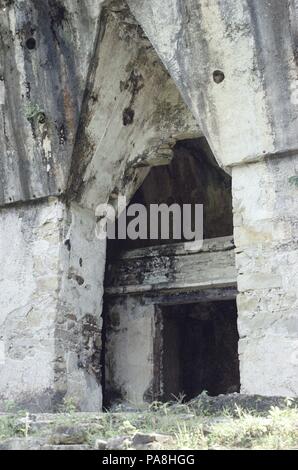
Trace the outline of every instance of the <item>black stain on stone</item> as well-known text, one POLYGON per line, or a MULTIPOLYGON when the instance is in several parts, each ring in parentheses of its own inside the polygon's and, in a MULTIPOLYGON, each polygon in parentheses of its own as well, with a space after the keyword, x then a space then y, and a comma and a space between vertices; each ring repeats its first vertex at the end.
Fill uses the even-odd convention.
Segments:
POLYGON ((130 125, 133 123, 135 114, 134 110, 132 108, 128 107, 129 108, 125 108, 123 112, 123 125, 126 126, 130 125))
POLYGON ((290 27, 294 57, 295 62, 298 67, 298 4, 297 0, 290 0, 289 8, 290 20, 290 27))
POLYGON ((95 317, 87 313, 82 320, 82 334, 81 336, 82 340, 81 351, 79 355, 78 359, 81 363, 83 368, 91 375, 95 376, 97 383, 101 385, 101 348, 102 344, 101 339, 101 331, 95 317))
POLYGON ((66 246, 68 251, 70 252, 71 250, 71 244, 70 239, 66 239, 68 240, 65 240, 64 245, 66 246))
POLYGON ((8 8, 12 6, 14 2, 14 0, 2 0, 0 3, 0 8, 3 9, 8 8))
POLYGON ((58 130, 59 144, 64 146, 67 141, 66 133, 65 128, 66 127, 62 124, 59 128, 58 130))
POLYGON ((130 101, 128 107, 125 108, 123 112, 123 125, 126 126, 130 125, 134 122, 135 112, 133 108, 135 101, 136 97, 139 92, 144 86, 144 81, 143 77, 137 70, 133 69, 130 74, 129 78, 125 82, 120 80, 120 90, 121 92, 125 91, 129 91, 131 95, 130 101))
POLYGON ((66 9, 59 1, 55 0, 50 0, 49 3, 50 10, 49 13, 51 29, 54 38, 56 42, 60 45, 59 36, 57 33, 57 28, 63 28, 63 23, 66 21, 67 17, 67 11, 66 9))
POLYGON ((75 278, 76 281, 81 287, 85 282, 84 278, 78 275, 76 275, 75 278))
POLYGON ((38 114, 38 121, 40 124, 44 124, 46 121, 46 117, 45 113, 42 112, 38 114))
MULTIPOLYGON (((77 70, 78 57, 76 52, 77 34, 72 28, 71 17, 63 6, 64 2, 46 0, 44 1, 33 0, 29 2, 22 2, 22 9, 18 8, 16 1, 17 29, 15 34, 3 24, 0 33, 0 42, 4 63, 0 70, 4 77, 6 86, 5 121, 2 128, 8 131, 2 134, 1 143, 4 153, 11 148, 14 154, 10 169, 0 163, 1 176, 4 181, 4 189, 11 179, 18 179, 20 188, 18 198, 24 200, 32 198, 34 190, 37 197, 55 193, 67 171, 67 163, 70 158, 66 141, 75 134, 79 117, 79 107, 82 96, 77 70), (46 111, 46 120, 44 115, 28 123, 27 111, 30 105, 24 102, 39 103, 42 111, 46 111), (14 49, 16 44, 21 45, 24 58, 24 74, 20 76, 15 59, 14 49), (45 171, 48 157, 46 147, 41 144, 47 136, 51 143, 52 172, 45 171), (37 141, 27 148, 24 144, 32 136, 37 141), (52 24, 59 40, 59 47, 51 30, 52 24), (62 123, 65 128, 60 139, 59 130, 62 123), (58 122, 57 131, 54 126, 54 122, 58 122), (60 147, 65 143, 65 149, 60 147)), ((1 187, 0 191, 1 201, 7 199, 5 192, 3 197, 1 187)), ((86 22, 89 18, 89 13, 86 13, 86 22)))
POLYGON ((29 81, 27 81, 26 84, 26 97, 29 101, 31 97, 31 85, 29 81))
POLYGON ((94 103, 94 104, 98 102, 98 94, 94 92, 93 92, 90 97, 92 103, 94 103))
POLYGON ((67 11, 63 4, 56 0, 51 0, 49 1, 50 11, 51 9, 50 14, 52 22, 58 26, 62 26, 64 21, 66 21, 67 13, 67 11))
POLYGON ((294 118, 295 112, 291 102, 291 86, 289 74, 289 45, 294 46, 291 36, 291 12, 289 2, 276 2, 273 9, 270 2, 260 2, 255 0, 251 0, 247 5, 247 10, 250 16, 255 45, 255 61, 256 69, 260 71, 266 96, 266 110, 269 122, 273 132, 275 148, 282 144, 282 148, 290 148, 292 145, 291 138, 291 134, 296 132, 296 122, 294 118), (285 123, 290 124, 285 131, 285 123))
POLYGON ((79 286, 83 286, 85 282, 85 280, 82 276, 78 275, 72 268, 69 270, 68 277, 69 278, 67 279, 76 281, 79 286))
MULTIPOLYGON (((74 151, 71 164, 70 173, 70 177, 67 185, 70 198, 79 197, 83 192, 85 185, 81 175, 83 175, 94 152, 94 145, 87 134, 86 129, 92 116, 90 104, 90 99, 94 92, 94 82, 97 69, 99 62, 100 50, 106 30, 107 19, 108 17, 107 11, 104 7, 101 16, 101 20, 98 24, 98 28, 95 41, 96 47, 90 67, 88 72, 87 81, 83 98, 81 111, 79 119, 77 131, 75 139, 74 151)), ((91 99, 92 106, 95 102, 91 99)))
MULTIPOLYGON (((14 40, 11 34, 1 30, 0 33, 0 49, 3 53, 3 57, 4 61, 3 65, 4 73, 3 79, 6 83, 6 107, 4 111, 4 131, 6 132, 6 123, 10 124, 11 135, 14 142, 14 149, 17 157, 12 168, 16 174, 15 177, 19 179, 20 186, 23 199, 29 199, 31 192, 31 183, 30 162, 27 153, 25 144, 26 140, 25 130, 21 119, 20 110, 22 107, 21 81, 16 62, 15 54, 11 54, 10 50, 14 40)), ((1 175, 4 182, 7 177, 5 168, 1 168, 1 175)), ((5 133, 5 141, 9 144, 10 137, 5 133)), ((5 149, 2 150, 5 154, 5 149)))

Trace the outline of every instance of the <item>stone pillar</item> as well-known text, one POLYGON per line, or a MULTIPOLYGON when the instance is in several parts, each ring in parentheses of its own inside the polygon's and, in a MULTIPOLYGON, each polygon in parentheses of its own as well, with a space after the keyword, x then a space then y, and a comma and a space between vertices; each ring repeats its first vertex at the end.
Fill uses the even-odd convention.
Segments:
POLYGON ((105 243, 95 237, 95 217, 93 213, 74 204, 67 206, 57 198, 0 209, 0 257, 1 273, 0 320, 0 344, 2 353, 0 367, 0 407, 5 410, 7 400, 17 407, 42 412, 59 408, 65 400, 72 400, 80 410, 93 411, 101 409, 100 365, 101 335, 101 304, 105 259, 105 243))
POLYGON ((297 202, 298 193, 298 155, 270 158, 260 162, 232 168, 236 259, 238 274, 238 321, 240 338, 239 349, 241 373, 241 389, 242 393, 270 395, 297 396, 298 392, 298 220, 297 202))
POLYGON ((106 327, 106 354, 105 358, 106 382, 106 398, 110 403, 106 403, 109 405, 118 401, 126 402, 132 405, 140 405, 147 401, 152 401, 153 393, 154 358, 155 316, 155 304, 144 304, 141 298, 137 297, 124 296, 111 299, 107 302, 106 311, 107 324, 106 327))

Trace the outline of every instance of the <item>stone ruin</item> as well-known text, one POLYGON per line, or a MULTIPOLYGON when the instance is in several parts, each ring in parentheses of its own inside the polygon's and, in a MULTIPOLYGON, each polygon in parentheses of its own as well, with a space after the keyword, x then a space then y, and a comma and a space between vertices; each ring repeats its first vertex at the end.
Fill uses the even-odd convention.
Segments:
POLYGON ((4 410, 7 400, 31 411, 55 411, 67 399, 74 399, 80 411, 97 411, 122 402, 136 404, 182 396, 188 400, 206 390, 212 396, 229 393, 298 396, 298 0, 209 0, 39 0, 0 0, 0 253, 1 275, 0 316, 0 409, 4 410), (189 252, 182 243, 136 240, 100 240, 96 235, 98 204, 116 203, 121 194, 132 204, 187 203, 204 205, 204 246, 189 252))

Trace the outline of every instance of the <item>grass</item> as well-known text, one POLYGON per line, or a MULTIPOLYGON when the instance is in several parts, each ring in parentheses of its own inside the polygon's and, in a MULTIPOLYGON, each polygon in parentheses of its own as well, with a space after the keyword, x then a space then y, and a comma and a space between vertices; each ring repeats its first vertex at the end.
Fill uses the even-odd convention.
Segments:
POLYGON ((0 442, 6 439, 13 437, 25 437, 27 430, 26 423, 20 420, 22 416, 23 418, 23 413, 16 415, 6 415, 0 416, 0 442))
POLYGON ((234 409, 217 413, 209 413, 205 410, 200 409, 197 404, 187 404, 177 403, 175 404, 166 404, 150 407, 142 412, 130 413, 106 413, 103 418, 100 432, 93 432, 92 427, 88 430, 90 443, 95 438, 107 439, 121 435, 133 435, 137 432, 148 433, 156 432, 173 436, 173 444, 166 449, 186 450, 204 449, 281 449, 298 448, 298 408, 289 403, 282 409, 278 407, 271 407, 268 412, 247 411, 236 405, 234 409))
MULTIPOLYGON (((236 404, 225 409, 217 410, 210 410, 201 404, 200 400, 196 399, 192 402, 185 404, 180 401, 165 404, 154 403, 141 410, 129 412, 118 410, 111 412, 96 414, 76 413, 72 410, 68 413, 51 415, 50 424, 44 428, 37 431, 29 431, 28 436, 49 436, 56 432, 57 428, 62 425, 84 430, 86 434, 86 442, 93 446, 96 439, 106 440, 123 435, 133 437, 137 432, 146 433, 160 433, 170 435, 173 443, 166 445, 166 449, 184 450, 205 449, 287 449, 298 448, 298 410, 297 405, 288 400, 283 406, 272 406, 264 411, 248 410, 236 404)), ((2 415, 0 419, 0 440, 15 436, 24 436, 24 421, 14 415, 2 415)))

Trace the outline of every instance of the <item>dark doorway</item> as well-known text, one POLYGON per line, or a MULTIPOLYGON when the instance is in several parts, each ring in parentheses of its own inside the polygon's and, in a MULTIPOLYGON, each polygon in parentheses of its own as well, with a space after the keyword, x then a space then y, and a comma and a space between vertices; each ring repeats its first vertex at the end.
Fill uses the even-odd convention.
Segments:
MULTIPOLYGON (((189 297, 186 291, 174 294, 188 304, 157 307, 155 335, 153 348, 154 378, 150 386, 150 398, 146 395, 146 400, 152 399, 171 400, 180 394, 185 394, 187 400, 207 390, 211 396, 223 393, 238 392, 240 388, 239 379, 237 315, 236 301, 225 300, 201 303, 195 303, 193 295, 189 297)), ((170 165, 153 167, 148 175, 131 200, 130 204, 143 204, 148 210, 151 204, 177 204, 181 207, 185 204, 204 204, 204 239, 230 236, 233 232, 232 196, 231 191, 231 177, 219 167, 205 138, 177 142, 174 150, 174 157, 170 165)), ((171 237, 167 240, 158 239, 154 240, 108 240, 107 251, 107 288, 110 273, 118 261, 120 254, 133 250, 179 242, 171 237)), ((106 340, 105 336, 106 328, 113 316, 112 299, 105 296, 103 341, 113 361, 117 361, 117 355, 113 356, 114 345, 112 335, 106 340)), ((106 352, 104 347, 102 358, 103 368, 113 374, 111 363, 106 363, 106 352)), ((171 284, 173 257, 169 257, 168 271, 164 273, 171 284)), ((104 388, 104 396, 112 401, 120 396, 109 397, 110 391, 104 388)), ((139 268, 139 277, 143 276, 143 270, 139 268)), ((144 294, 144 303, 149 299, 144 294)), ((123 384, 117 384, 117 390, 123 384)))
POLYGON ((177 305, 159 308, 159 314, 161 322, 160 363, 162 372, 159 379, 160 383, 161 396, 164 401, 168 401, 183 394, 187 401, 205 391, 212 396, 240 391, 240 384, 238 350, 237 309, 235 300, 205 303, 177 305))
MULTIPOLYGON (((151 204, 178 204, 181 208, 184 203, 193 205, 202 203, 204 207, 204 239, 228 236, 233 233, 233 217, 232 208, 231 177, 219 167, 205 138, 181 141, 177 143, 174 149, 174 157, 170 165, 153 167, 141 186, 136 192, 129 204, 143 204, 148 210, 151 204)), ((169 240, 140 240, 108 240, 108 262, 118 257, 119 252, 149 246, 174 243, 185 240, 174 240, 170 236, 169 240)))

